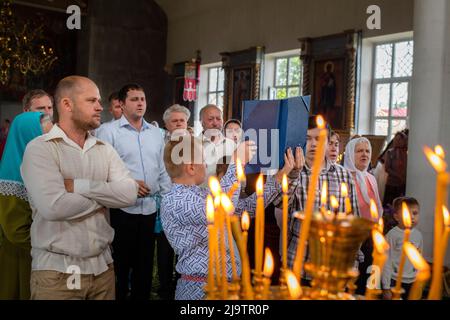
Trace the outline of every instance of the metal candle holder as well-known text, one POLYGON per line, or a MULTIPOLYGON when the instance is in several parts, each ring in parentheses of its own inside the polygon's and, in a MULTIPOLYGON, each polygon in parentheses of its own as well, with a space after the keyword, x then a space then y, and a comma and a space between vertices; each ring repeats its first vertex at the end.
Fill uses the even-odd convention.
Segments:
POLYGON ((309 298, 314 299, 351 300, 355 298, 345 290, 348 285, 353 292, 354 290, 353 281, 358 276, 358 272, 354 268, 355 257, 363 241, 368 238, 373 227, 374 223, 368 220, 351 216, 347 216, 343 218, 336 218, 331 221, 327 219, 319 213, 315 213, 313 217, 311 224, 308 243, 309 243, 310 260, 305 266, 305 271, 313 276, 309 293, 309 298))

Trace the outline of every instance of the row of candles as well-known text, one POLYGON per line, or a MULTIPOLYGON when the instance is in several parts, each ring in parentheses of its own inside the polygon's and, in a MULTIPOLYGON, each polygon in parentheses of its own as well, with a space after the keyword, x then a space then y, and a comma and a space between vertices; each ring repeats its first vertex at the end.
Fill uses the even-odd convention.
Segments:
MULTIPOLYGON (((267 299, 274 265, 271 251, 267 248, 263 257, 264 241, 264 221, 263 176, 258 177, 256 189, 257 199, 255 218, 255 254, 254 289, 252 285, 250 266, 247 253, 247 243, 250 220, 248 213, 244 211, 240 224, 238 218, 233 215, 234 209, 230 199, 245 177, 241 163, 238 158, 236 162, 238 180, 227 193, 222 193, 218 179, 210 177, 209 185, 213 197, 209 196, 207 200, 207 214, 209 238, 209 266, 207 292, 210 299, 217 297, 224 299, 267 299), (233 241, 233 230, 242 258, 242 282, 238 276, 233 241), (232 282, 228 284, 226 265, 226 237, 230 253, 232 272, 232 282)), ((318 115, 316 124, 320 130, 319 141, 312 169, 312 174, 308 188, 308 193, 293 270, 287 268, 288 183, 286 175, 283 176, 282 185, 282 272, 281 289, 286 289, 292 299, 302 296, 302 289, 299 282, 303 268, 303 259, 314 209, 315 192, 324 157, 327 132, 323 118, 318 115)), ((442 271, 450 228, 450 220, 447 208, 445 207, 447 187, 450 181, 450 176, 446 171, 445 154, 442 148, 437 146, 434 151, 427 147, 424 148, 425 154, 437 173, 434 256, 433 275, 429 299, 440 299, 442 294, 442 271)), ((402 217, 405 228, 403 247, 396 284, 393 290, 393 299, 399 299, 402 291, 401 286, 404 264, 407 257, 418 271, 416 281, 411 290, 410 299, 420 299, 423 286, 430 276, 430 268, 419 252, 409 241, 411 229, 411 218, 407 205, 403 204, 402 217)), ((373 254, 374 264, 382 270, 388 256, 389 247, 383 235, 383 220, 379 216, 375 202, 371 200, 371 217, 376 223, 372 231, 374 246, 373 254)), ((341 184, 341 194, 344 199, 344 213, 338 213, 339 203, 335 196, 330 196, 330 204, 332 211, 326 209, 327 200, 327 186, 324 182, 321 192, 321 205, 320 212, 329 222, 352 217, 351 207, 347 185, 341 184)), ((368 290, 367 298, 372 299, 376 296, 374 290, 368 290)))
MULTIPOLYGON (((250 215, 244 210, 240 221, 233 215, 234 209, 231 199, 240 184, 244 181, 245 177, 241 163, 238 158, 236 162, 237 174, 237 181, 227 193, 222 192, 219 181, 214 177, 209 178, 209 185, 212 195, 208 196, 206 205, 209 239, 209 266, 207 290, 209 298, 219 297, 223 299, 237 299, 241 297, 248 299, 264 299, 268 297, 274 266, 273 256, 269 248, 264 248, 264 223, 265 219, 264 208, 264 181, 262 175, 258 178, 256 188, 255 237, 255 247, 254 289, 252 286, 250 265, 247 252, 248 231, 250 227, 250 215), (238 276, 233 241, 233 234, 243 258, 242 265, 242 281, 238 276), (227 284, 226 255, 226 241, 227 237, 231 263, 232 275, 231 283, 227 284), (239 290, 242 285, 241 296, 239 290)), ((283 196, 282 233, 282 268, 287 271, 286 278, 293 296, 298 295, 299 284, 295 280, 295 276, 287 270, 287 232, 288 210, 288 185, 287 176, 283 174, 282 185, 283 196)))
POLYGON ((434 259, 433 263, 432 278, 428 299, 435 300, 440 300, 442 296, 442 281, 443 267, 448 241, 448 237, 450 230, 450 224, 447 206, 448 193, 447 192, 448 186, 450 182, 450 174, 446 172, 447 166, 444 149, 440 146, 436 146, 433 150, 426 146, 424 148, 424 152, 431 165, 437 173, 436 180, 435 218, 434 233, 434 246, 433 255, 434 259))

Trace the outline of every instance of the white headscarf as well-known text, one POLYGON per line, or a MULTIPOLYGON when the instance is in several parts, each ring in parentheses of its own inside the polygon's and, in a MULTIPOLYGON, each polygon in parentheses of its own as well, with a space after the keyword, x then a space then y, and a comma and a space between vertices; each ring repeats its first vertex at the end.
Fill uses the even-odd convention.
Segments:
MULTIPOLYGON (((363 197, 366 202, 370 204, 370 198, 368 192, 368 188, 366 182, 368 180, 371 185, 372 183, 372 179, 367 179, 366 178, 368 174, 368 166, 362 171, 356 168, 355 163, 355 150, 357 145, 361 143, 367 143, 369 147, 370 153, 369 158, 371 157, 372 151, 371 144, 369 140, 365 137, 361 137, 349 141, 346 146, 344 160, 344 167, 351 172, 355 174, 356 178, 356 182, 360 189, 363 197)), ((372 189, 377 193, 377 186, 372 185, 372 189)), ((378 202, 377 199, 373 199, 378 202)))

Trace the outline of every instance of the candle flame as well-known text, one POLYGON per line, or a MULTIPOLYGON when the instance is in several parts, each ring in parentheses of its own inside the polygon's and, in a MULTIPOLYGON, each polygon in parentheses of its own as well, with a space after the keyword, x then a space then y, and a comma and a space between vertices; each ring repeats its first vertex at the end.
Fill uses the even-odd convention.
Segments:
POLYGON ((214 204, 215 208, 218 208, 220 206, 221 202, 221 198, 220 193, 218 196, 214 197, 214 204))
POLYGON ((443 219, 445 227, 449 228, 450 226, 450 218, 448 208, 445 206, 443 206, 443 219))
POLYGON ((445 157, 445 152, 442 146, 438 145, 436 146, 435 147, 434 152, 442 159, 446 158, 445 157))
POLYGON ((339 203, 337 199, 334 195, 331 195, 330 198, 330 204, 333 209, 338 209, 339 207, 339 203))
POLYGON ((327 183, 328 182, 324 181, 321 192, 321 204, 324 208, 326 206, 327 202, 327 183))
POLYGON ((218 180, 215 176, 211 176, 209 179, 209 187, 214 197, 219 197, 222 191, 221 188, 220 184, 218 180))
POLYGON ((236 163, 236 167, 237 177, 239 182, 244 181, 245 181, 245 176, 241 160, 238 158, 237 157, 236 163))
POLYGON ((207 220, 209 224, 214 224, 214 220, 215 210, 214 203, 213 199, 211 195, 208 195, 207 198, 206 204, 206 208, 207 220))
POLYGON ((424 152, 428 160, 435 170, 439 173, 444 172, 446 169, 447 165, 445 161, 432 150, 427 146, 424 147, 424 152))
POLYGON ((383 218, 381 218, 378 220, 379 230, 382 234, 384 231, 384 223, 383 218))
POLYGON ((274 270, 274 262, 272 254, 269 248, 266 248, 265 251, 265 257, 264 268, 263 273, 265 277, 270 278, 271 278, 272 275, 274 270))
POLYGON ((325 127, 325 122, 322 116, 320 115, 319 114, 316 118, 316 123, 318 128, 320 129, 324 129, 325 127))
POLYGON ((388 249, 389 251, 389 245, 385 239, 385 238, 381 232, 377 230, 372 230, 372 238, 374 245, 375 248, 379 254, 384 254, 388 249))
POLYGON ((222 194, 220 200, 221 198, 221 204, 223 208, 227 214, 232 214, 234 211, 234 207, 230 199, 226 194, 222 194))
POLYGON ((348 197, 348 188, 346 183, 342 183, 341 186, 341 192, 343 198, 348 197))
POLYGON ((370 212, 371 216, 374 221, 377 221, 379 217, 379 215, 376 203, 372 198, 370 201, 370 212))
POLYGON ((282 183, 282 189, 283 193, 287 193, 288 192, 288 188, 287 175, 285 174, 283 174, 282 183))
POLYGON ((327 219, 331 219, 329 220, 333 219, 334 213, 329 210, 328 211, 327 209, 326 214, 327 219))
POLYGON ((257 181, 256 190, 257 196, 263 196, 263 175, 261 174, 258 179, 257 181))
POLYGON ((294 274, 289 270, 287 270, 286 273, 286 281, 289 293, 292 299, 298 299, 302 293, 302 291, 298 281, 294 274))
POLYGON ((412 226, 411 217, 408 206, 407 205, 404 201, 402 204, 402 217, 404 226, 409 229, 412 226))
POLYGON ((244 211, 241 218, 241 226, 243 231, 248 231, 250 226, 250 219, 249 215, 247 211, 244 211))
POLYGON ((425 280, 429 278, 430 276, 430 268, 428 264, 422 256, 415 246, 408 242, 404 244, 404 249, 407 256, 410 261, 413 265, 415 269, 416 269, 420 272, 417 273, 417 279, 421 280, 425 280))

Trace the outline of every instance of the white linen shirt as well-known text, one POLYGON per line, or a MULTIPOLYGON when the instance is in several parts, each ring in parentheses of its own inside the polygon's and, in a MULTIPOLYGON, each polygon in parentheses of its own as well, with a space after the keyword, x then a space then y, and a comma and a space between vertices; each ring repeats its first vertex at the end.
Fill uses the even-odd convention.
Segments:
POLYGON ((203 149, 206 165, 207 166, 206 173, 206 177, 205 182, 200 186, 203 187, 208 188, 209 177, 216 176, 216 169, 218 163, 222 164, 223 157, 231 157, 236 149, 237 147, 233 140, 227 138, 221 135, 218 142, 212 142, 210 138, 203 134, 198 137, 202 140, 203 145, 203 149))
POLYGON ((76 266, 82 274, 100 274, 108 270, 108 265, 113 261, 110 248, 114 235, 114 231, 107 222, 104 207, 121 208, 133 204, 137 199, 138 186, 114 149, 88 133, 83 149, 68 137, 56 124, 49 133, 36 138, 27 145, 21 168, 21 173, 27 190, 32 211, 31 242, 32 270, 51 270, 71 274, 69 267, 76 266), (67 192, 64 183, 64 179, 74 179, 74 193, 67 192))

